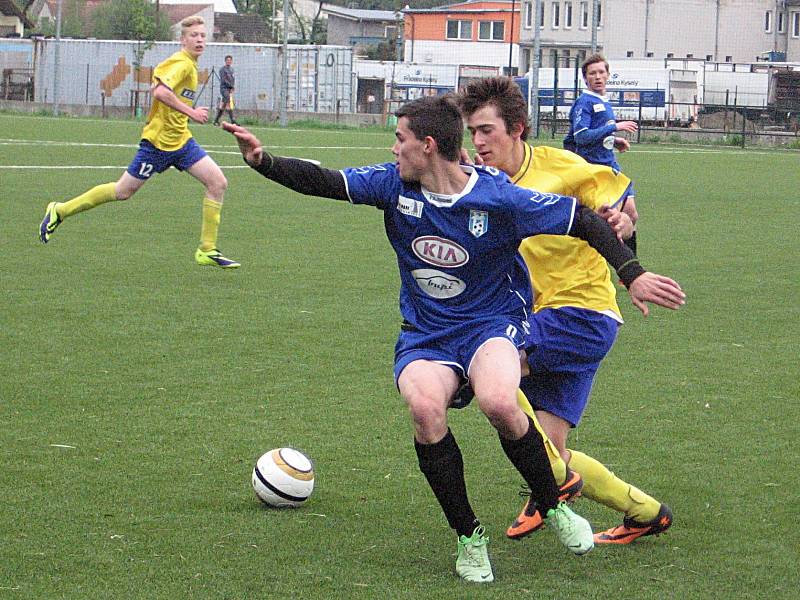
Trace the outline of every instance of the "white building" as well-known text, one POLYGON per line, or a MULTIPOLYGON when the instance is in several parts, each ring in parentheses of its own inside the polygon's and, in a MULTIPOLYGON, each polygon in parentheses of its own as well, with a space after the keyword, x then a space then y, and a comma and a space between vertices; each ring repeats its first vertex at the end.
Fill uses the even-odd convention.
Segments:
MULTIPOLYGON (((800 0, 657 0, 601 0, 597 33, 597 49, 610 59, 625 58, 688 58, 717 62, 748 63, 760 60, 800 61, 800 0)), ((591 51, 592 0, 541 0, 539 17, 542 66, 553 66, 555 59, 562 66, 581 62, 591 51)), ((523 0, 520 40, 522 56, 521 67, 527 69, 532 57, 534 0, 523 0)))

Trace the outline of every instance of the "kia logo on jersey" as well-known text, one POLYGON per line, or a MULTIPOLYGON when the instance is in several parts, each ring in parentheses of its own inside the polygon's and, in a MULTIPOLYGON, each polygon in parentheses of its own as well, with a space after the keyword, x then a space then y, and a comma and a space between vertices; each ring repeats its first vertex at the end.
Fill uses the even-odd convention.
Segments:
POLYGON ((435 236, 422 236, 414 240, 412 244, 412 248, 416 256, 425 262, 439 267, 452 268, 461 266, 467 263, 469 259, 469 255, 467 251, 455 242, 435 236))

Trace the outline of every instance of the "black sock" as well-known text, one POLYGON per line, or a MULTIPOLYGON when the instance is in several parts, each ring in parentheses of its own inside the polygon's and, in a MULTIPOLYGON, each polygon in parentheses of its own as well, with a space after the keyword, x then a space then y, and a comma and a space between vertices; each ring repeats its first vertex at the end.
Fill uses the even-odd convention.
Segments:
POLYGON ((536 503, 543 517, 546 516, 548 510, 557 506, 558 502, 559 489, 554 477, 542 436, 536 428, 532 420, 528 416, 529 428, 525 435, 517 440, 510 440, 500 436, 501 444, 508 458, 524 479, 530 488, 532 501, 536 503))
POLYGON ((236 123, 235 117, 234 116, 232 110, 228 110, 228 112, 230 119, 232 123, 236 123))
POLYGON ((218 123, 220 119, 223 112, 222 110, 218 110, 218 112, 217 114, 214 122, 217 123, 218 123))
POLYGON ((415 440, 415 448, 418 458, 419 466, 441 506, 451 528, 455 529, 458 535, 470 536, 479 523, 469 503, 467 495, 462 456, 456 441, 449 428, 446 436, 435 444, 422 444, 415 440))

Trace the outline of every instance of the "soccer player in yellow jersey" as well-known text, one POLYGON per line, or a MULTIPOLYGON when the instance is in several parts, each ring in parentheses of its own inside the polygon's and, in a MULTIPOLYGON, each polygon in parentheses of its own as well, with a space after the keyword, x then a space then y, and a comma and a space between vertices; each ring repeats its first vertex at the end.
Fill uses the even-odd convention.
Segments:
POLYGON ((195 253, 195 260, 198 264, 237 269, 241 264, 222 255, 217 247, 218 225, 227 181, 219 166, 196 142, 188 128, 188 120, 203 124, 208 121, 208 109, 204 107, 193 108, 198 80, 197 61, 205 48, 207 31, 203 17, 191 16, 181 22, 181 49, 158 65, 153 72, 152 95, 154 99, 142 135, 137 154, 118 181, 99 185, 68 201, 49 203, 39 229, 40 241, 47 243, 57 227, 66 218, 113 200, 127 200, 141 188, 153 174, 162 172, 172 166, 193 176, 205 186, 205 194, 202 205, 202 226, 199 246, 195 253))
MULTIPOLYGON (((623 322, 606 261, 583 241, 541 234, 524 240, 519 248, 531 276, 535 298, 519 396, 520 404, 529 415, 534 414, 557 451, 550 451, 556 481, 565 480, 561 493, 570 497, 571 471, 579 473, 583 481, 582 495, 624 514, 623 524, 594 535, 596 544, 626 544, 642 536, 658 534, 670 527, 673 517, 669 507, 615 476, 602 463, 583 453, 567 448, 568 431, 578 424, 586 407, 597 368, 614 343, 618 326, 623 322)), ((633 232, 631 219, 610 207, 626 196, 630 180, 607 166, 590 164, 572 152, 544 146, 534 147, 526 142, 529 131, 526 103, 518 86, 510 78, 496 77, 471 82, 460 95, 460 104, 477 153, 476 160, 504 171, 517 186, 576 197, 583 204, 624 225, 625 236, 633 232)), ((506 533, 511 538, 521 538, 542 526, 542 518, 530 500, 506 533)), ((648 307, 633 301, 646 317, 648 307)))

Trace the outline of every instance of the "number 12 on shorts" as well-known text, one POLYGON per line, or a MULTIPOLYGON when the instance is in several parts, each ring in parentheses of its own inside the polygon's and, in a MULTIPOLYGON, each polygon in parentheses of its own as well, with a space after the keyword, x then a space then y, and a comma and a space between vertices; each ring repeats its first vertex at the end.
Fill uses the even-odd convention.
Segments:
POLYGON ((152 175, 153 167, 152 163, 143 163, 140 165, 139 174, 144 178, 148 178, 152 175))

